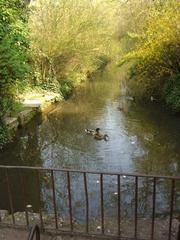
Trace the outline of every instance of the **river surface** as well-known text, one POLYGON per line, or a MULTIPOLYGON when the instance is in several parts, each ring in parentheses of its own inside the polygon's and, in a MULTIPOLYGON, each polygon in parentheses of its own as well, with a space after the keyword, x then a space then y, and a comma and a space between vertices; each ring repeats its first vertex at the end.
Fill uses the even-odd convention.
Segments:
POLYGON ((82 86, 71 99, 58 105, 55 110, 48 114, 42 122, 33 121, 29 126, 21 131, 18 139, 0 154, 0 158, 1 164, 14 165, 20 165, 83 169, 116 171, 127 172, 151 173, 165 175, 179 175, 180 171, 180 118, 173 116, 157 104, 148 104, 140 105, 129 100, 125 100, 120 94, 120 81, 125 75, 107 71, 101 76, 82 86), (84 129, 89 128, 94 129, 98 127, 101 128, 101 132, 109 134, 110 141, 95 141, 92 136, 86 135, 84 129))
MULTIPOLYGON (((34 120, 26 127, 19 132, 18 138, 3 151, 0 155, 0 163, 6 165, 18 165, 51 167, 75 169, 88 170, 99 170, 166 175, 174 175, 178 176, 180 172, 180 118, 172 115, 164 108, 156 103, 149 103, 139 104, 135 101, 131 101, 120 94, 121 84, 121 80, 125 77, 125 73, 117 71, 107 70, 79 88, 71 99, 65 102, 58 104, 57 107, 46 116, 42 120, 38 118, 34 120), (96 129, 98 126, 102 132, 109 134, 109 141, 96 141, 93 137, 86 134, 84 128, 96 129)), ((76 214, 79 221, 83 221, 83 215, 78 207, 82 204, 81 188, 82 182, 81 176, 74 176, 71 177, 75 179, 72 189, 76 189, 74 196, 76 208, 76 214)), ((169 200, 168 192, 170 187, 169 183, 162 183, 159 187, 162 191, 158 201, 159 213, 168 212, 169 200)), ((90 184, 90 195, 93 199, 92 212, 92 216, 96 215, 95 207, 99 201, 97 196, 99 179, 97 175, 90 184)), ((114 198, 116 193, 116 179, 110 178, 104 179, 108 186, 105 193, 110 202, 115 202, 114 198), (113 196, 109 195, 110 190, 113 196)), ((125 198, 124 204, 126 211, 128 215, 128 206, 132 206, 134 199, 131 193, 131 186, 135 183, 128 179, 121 180, 126 182, 126 186, 124 191, 128 190, 128 194, 125 198)), ((51 211, 52 207, 46 200, 51 197, 47 185, 43 185, 42 195, 44 206, 47 211, 51 211)), ((30 199, 36 184, 30 175, 26 182, 30 199)), ((57 195, 65 216, 67 202, 63 203, 62 199, 65 195, 61 190, 57 195)), ((65 189, 65 177, 56 177, 57 185, 65 189)), ((148 182, 145 187, 142 180, 141 187, 142 199, 144 199, 143 194, 149 192, 148 182)), ((16 210, 22 210, 17 195, 14 198, 16 210)), ((1 199, 0 204, 1 208, 8 208, 5 199, 1 199)), ((14 189, 21 191, 15 184, 19 181, 17 176, 13 178, 14 189)), ((147 199, 146 204, 142 205, 143 213, 148 212, 147 208, 149 203, 147 199)), ((109 210, 109 214, 113 214, 113 210, 109 210)), ((33 200, 36 207, 36 199, 31 199, 33 200)))

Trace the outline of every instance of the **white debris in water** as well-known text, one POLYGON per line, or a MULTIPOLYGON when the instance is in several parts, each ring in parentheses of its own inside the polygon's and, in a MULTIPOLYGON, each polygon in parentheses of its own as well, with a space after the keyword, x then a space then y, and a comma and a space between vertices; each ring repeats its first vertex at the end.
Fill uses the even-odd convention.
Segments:
POLYGON ((123 174, 123 178, 126 178, 125 174, 124 176, 123 174))
POLYGON ((26 205, 26 208, 32 208, 32 205, 28 204, 30 205, 26 205))
POLYGON ((118 195, 118 192, 114 192, 114 195, 118 195))
POLYGON ((130 139, 131 144, 135 144, 137 141, 137 136, 131 136, 130 139))
POLYGON ((97 230, 101 230, 101 226, 97 226, 96 230, 97 228, 97 230))
POLYGON ((99 183, 99 180, 97 180, 96 183, 99 183))

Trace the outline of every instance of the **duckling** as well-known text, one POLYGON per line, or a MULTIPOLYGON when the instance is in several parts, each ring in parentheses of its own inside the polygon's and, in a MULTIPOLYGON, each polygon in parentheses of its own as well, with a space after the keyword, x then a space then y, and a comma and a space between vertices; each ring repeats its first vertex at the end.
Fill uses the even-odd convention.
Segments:
POLYGON ((95 135, 95 130, 89 129, 85 129, 85 131, 86 133, 91 135, 95 135))
POLYGON ((109 136, 106 134, 101 134, 100 132, 100 128, 96 128, 96 133, 95 131, 94 138, 97 140, 103 140, 108 141, 109 140, 109 136))

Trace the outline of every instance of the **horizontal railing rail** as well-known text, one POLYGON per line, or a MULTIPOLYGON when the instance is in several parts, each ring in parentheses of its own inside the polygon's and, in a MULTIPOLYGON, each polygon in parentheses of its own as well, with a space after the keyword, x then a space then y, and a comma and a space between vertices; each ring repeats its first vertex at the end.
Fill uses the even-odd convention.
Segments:
POLYGON ((26 207, 28 203, 25 196, 27 192, 25 179, 23 179, 21 172, 23 170, 36 172, 37 180, 37 188, 35 194, 37 194, 39 203, 39 210, 38 208, 41 229, 47 230, 43 219, 41 205, 41 193, 40 174, 47 171, 50 176, 52 199, 53 212, 54 216, 54 230, 62 231, 59 225, 59 217, 58 212, 56 190, 57 192, 57 184, 55 176, 55 173, 60 172, 65 174, 67 182, 67 195, 68 203, 69 221, 70 229, 62 230, 67 233, 76 234, 79 232, 74 230, 74 221, 72 189, 73 180, 71 174, 82 174, 82 179, 85 199, 84 203, 85 211, 85 231, 81 231, 81 235, 83 233, 89 236, 95 235, 111 237, 111 239, 121 238, 132 239, 155 239, 156 210, 158 181, 162 179, 169 181, 169 200, 170 204, 169 211, 169 222, 167 232, 167 239, 170 240, 175 239, 180 240, 180 224, 178 224, 175 230, 173 224, 175 205, 175 195, 177 186, 180 186, 180 176, 166 176, 154 175, 138 174, 101 171, 93 171, 50 168, 32 167, 18 166, 4 166, 0 165, 0 170, 4 171, 5 181, 9 204, 9 208, 12 216, 12 225, 16 225, 14 205, 12 194, 12 184, 9 175, 12 170, 20 173, 20 181, 17 183, 21 186, 24 210, 25 212, 26 224, 29 228, 29 215, 26 207), (152 192, 151 203, 152 206, 150 224, 150 236, 139 237, 138 225, 139 219, 139 215, 138 211, 139 205, 139 192, 140 178, 150 179, 151 181, 152 192), (133 237, 122 236, 122 212, 121 199, 122 197, 121 178, 125 176, 133 179, 134 212, 131 218, 133 219, 134 229, 133 237), (117 212, 117 233, 107 234, 105 220, 105 211, 108 206, 105 205, 105 176, 115 176, 116 186, 117 204, 116 208, 117 212), (90 230, 90 201, 87 177, 90 174, 96 174, 99 178, 99 198, 100 226, 100 233, 92 233, 90 230))
POLYGON ((136 176, 139 177, 143 177, 154 178, 152 177, 167 179, 171 179, 180 180, 180 176, 174 176, 156 175, 148 174, 130 173, 125 172, 111 171, 106 171, 88 170, 78 170, 62 168, 50 168, 40 167, 22 166, 16 166, 0 165, 0 169, 22 169, 33 170, 48 171, 52 170, 53 171, 67 172, 82 173, 97 174, 101 174, 101 173, 105 175, 119 175, 132 177, 136 176))

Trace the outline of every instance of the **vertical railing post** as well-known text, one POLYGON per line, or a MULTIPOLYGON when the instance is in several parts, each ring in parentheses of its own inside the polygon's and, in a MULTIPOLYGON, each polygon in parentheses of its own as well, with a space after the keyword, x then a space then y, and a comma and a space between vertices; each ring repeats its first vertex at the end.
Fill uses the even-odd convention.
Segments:
POLYGON ((178 229, 177 236, 177 240, 180 240, 180 215, 177 220, 178 220, 178 229))
POLYGON ((89 204, 88 193, 87 180, 86 173, 83 174, 84 178, 84 184, 85 194, 86 208, 86 231, 88 234, 89 230, 89 204))
POLYGON ((118 175, 117 178, 117 183, 118 197, 118 234, 120 237, 121 233, 121 202, 120 187, 120 175, 118 175))
POLYGON ((42 215, 41 204, 41 194, 40 179, 40 174, 38 169, 37 172, 37 188, 38 194, 39 208, 39 214, 41 226, 41 229, 44 229, 43 219, 42 215))
POLYGON ((170 214, 169 225, 169 229, 168 240, 171 240, 171 236, 172 224, 173 215, 174 205, 174 195, 175 183, 175 179, 172 179, 171 186, 171 194, 170 209, 170 214))
POLYGON ((101 231, 103 235, 104 233, 104 195, 103 191, 104 193, 103 188, 103 174, 100 174, 100 189, 101 203, 100 201, 101 205, 101 231))
POLYGON ((29 226, 29 221, 27 209, 26 204, 27 206, 26 201, 26 196, 25 192, 24 181, 22 171, 23 170, 19 169, 20 179, 21 186, 22 192, 23 206, 23 207, 25 211, 26 225, 28 228, 29 226))
POLYGON ((11 189, 9 180, 8 169, 5 169, 6 179, 8 193, 9 203, 12 217, 12 221, 14 225, 15 224, 15 220, 14 213, 13 203, 11 189))
POLYGON ((54 175, 54 171, 52 170, 50 170, 51 174, 51 179, 52 187, 53 201, 54 214, 55 218, 55 226, 57 230, 58 228, 57 212, 56 199, 55 188, 54 175))
POLYGON ((138 211, 138 178, 136 175, 135 180, 135 217, 134 215, 135 219, 135 224, 134 237, 137 238, 137 225, 138 211))
POLYGON ((69 210, 70 222, 71 231, 73 231, 73 223, 72 208, 72 202, 71 193, 71 189, 70 174, 68 170, 67 175, 67 179, 68 193, 69 206, 69 210))
POLYGON ((156 179, 154 176, 153 181, 153 187, 152 202, 153 202, 152 205, 153 203, 152 208, 152 220, 151 235, 151 240, 155 239, 154 238, 154 230, 155 216, 155 211, 156 197, 156 179))

